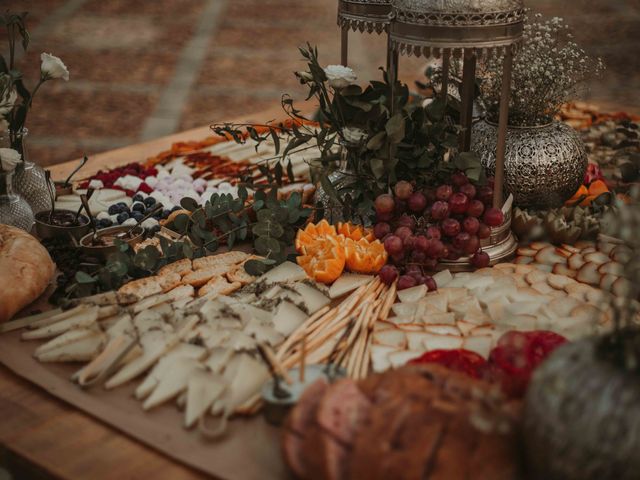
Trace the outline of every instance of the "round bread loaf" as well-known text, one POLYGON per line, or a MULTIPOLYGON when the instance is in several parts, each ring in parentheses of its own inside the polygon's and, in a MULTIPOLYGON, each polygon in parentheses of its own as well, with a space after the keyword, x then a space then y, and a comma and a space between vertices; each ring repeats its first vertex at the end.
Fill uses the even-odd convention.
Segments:
POLYGON ((55 265, 47 251, 35 237, 18 228, 6 225, 0 225, 0 323, 8 320, 19 311, 39 297, 46 289, 55 271, 55 265))

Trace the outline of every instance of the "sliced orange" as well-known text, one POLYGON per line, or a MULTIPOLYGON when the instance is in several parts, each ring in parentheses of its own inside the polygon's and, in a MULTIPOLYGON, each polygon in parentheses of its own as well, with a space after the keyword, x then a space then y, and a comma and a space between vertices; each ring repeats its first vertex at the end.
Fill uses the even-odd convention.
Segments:
POLYGON ((316 281, 327 284, 335 281, 342 273, 344 269, 346 261, 344 248, 341 241, 335 236, 332 235, 320 236, 317 241, 309 245, 303 245, 300 254, 297 258, 297 263, 304 269, 308 276, 316 281))
POLYGON ((581 185, 573 196, 564 203, 567 205, 572 205, 576 202, 582 197, 590 195, 589 194, 589 192, 586 186, 582 185, 581 185))
POLYGON ((296 252, 301 253, 304 246, 310 245, 325 237, 330 236, 336 237, 337 233, 336 229, 324 219, 316 224, 310 223, 303 229, 298 230, 295 242, 296 252))
POLYGON ((376 240, 372 230, 364 227, 360 225, 354 225, 353 223, 349 222, 344 223, 340 222, 337 227, 337 233, 344 235, 345 238, 349 238, 357 241, 363 238, 369 241, 376 240))
POLYGON ((609 191, 609 190, 606 184, 606 183, 601 180, 594 180, 590 185, 588 189, 589 196, 590 195, 596 197, 602 194, 610 192, 609 191))
POLYGON ((383 244, 378 240, 370 242, 364 237, 357 241, 350 238, 346 238, 345 243, 346 266, 352 272, 368 274, 373 273, 377 273, 386 263, 388 256, 383 244))

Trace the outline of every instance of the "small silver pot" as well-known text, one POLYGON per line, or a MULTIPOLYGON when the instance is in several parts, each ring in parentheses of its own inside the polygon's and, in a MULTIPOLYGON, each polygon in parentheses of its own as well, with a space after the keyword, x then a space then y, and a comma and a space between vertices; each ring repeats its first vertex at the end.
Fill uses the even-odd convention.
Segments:
MULTIPOLYGON (((114 245, 93 245, 92 241, 94 234, 91 232, 80 239, 80 246, 84 252, 90 255, 105 258, 111 254, 117 252, 118 248, 114 245)), ((124 226, 118 225, 98 230, 98 238, 106 236, 110 236, 130 230, 132 226, 124 226)), ((131 247, 143 241, 144 237, 144 228, 137 226, 133 231, 131 237, 125 240, 131 247)))
MULTIPOLYGON (((583 181, 588 162, 586 148, 578 133, 569 125, 559 122, 553 122, 547 125, 531 127, 508 127, 505 158, 505 191, 514 195, 514 206, 536 208, 550 208, 559 207, 576 192, 583 181)), ((497 137, 497 125, 483 120, 474 124, 472 131, 472 141, 471 150, 479 154, 483 166, 493 175, 495 168, 495 161, 497 137)))
MULTIPOLYGON (((49 223, 49 211, 41 211, 35 215, 35 221, 36 233, 40 239, 61 238, 69 238, 70 236, 77 240, 86 235, 90 228, 90 223, 88 217, 81 214, 78 218, 78 225, 70 226, 62 226, 49 223)), ((75 217, 76 213, 70 210, 55 209, 52 214, 63 213, 75 217)))

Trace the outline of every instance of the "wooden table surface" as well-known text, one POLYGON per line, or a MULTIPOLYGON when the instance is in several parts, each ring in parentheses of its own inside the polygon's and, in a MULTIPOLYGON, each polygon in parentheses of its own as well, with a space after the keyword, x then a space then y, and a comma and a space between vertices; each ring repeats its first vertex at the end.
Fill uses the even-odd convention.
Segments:
MULTIPOLYGON (((50 478, 105 480, 109 479, 128 480, 146 479, 161 480, 189 480, 206 478, 206 476, 171 460, 53 397, 39 388, 16 376, 5 367, 0 364, 0 458, 14 474, 14 480, 50 478)), ((214 133, 206 126, 143 143, 95 155, 82 171, 82 176, 86 177, 102 169, 143 160, 169 148, 174 141, 200 140, 214 133)), ((250 121, 258 123, 282 117, 280 108, 235 119, 237 121, 250 121)), ((78 162, 74 160, 51 168, 53 177, 63 180, 78 162)))

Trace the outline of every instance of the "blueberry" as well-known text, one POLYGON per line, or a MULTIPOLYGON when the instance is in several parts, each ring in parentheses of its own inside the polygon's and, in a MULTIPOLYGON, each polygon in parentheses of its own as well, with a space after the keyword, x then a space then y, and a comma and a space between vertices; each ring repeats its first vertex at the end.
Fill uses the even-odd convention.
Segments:
POLYGON ((176 206, 174 206, 171 210, 171 212, 173 212, 178 210, 182 210, 182 207, 178 205, 176 206))
POLYGON ((156 202, 155 198, 151 197, 148 197, 143 200, 143 201, 146 206, 149 207, 153 206, 156 202))
POLYGON ((111 219, 103 219, 98 222, 98 227, 101 228, 105 228, 109 227, 113 225, 113 221, 112 223, 111 219))
POLYGON ((138 211, 133 211, 131 215, 131 218, 135 219, 136 221, 140 221, 144 216, 144 214, 138 211))
POLYGON ((120 207, 120 208, 124 210, 128 209, 128 205, 124 202, 119 202, 115 204, 120 207))
POLYGON ((131 208, 132 211, 137 212, 143 213, 144 212, 146 208, 143 202, 135 202, 131 208))
POLYGON ((118 204, 114 204, 109 207, 108 212, 110 215, 114 215, 120 213, 121 211, 120 206, 119 208, 118 204))
POLYGON ((162 211, 162 215, 161 218, 164 219, 168 218, 172 211, 166 209, 162 211))
POLYGON ((135 202, 142 202, 144 199, 142 195, 138 193, 139 194, 135 194, 132 199, 135 202))
POLYGON ((119 224, 121 224, 125 221, 130 218, 129 214, 125 212, 121 212, 117 217, 117 220, 119 224))

